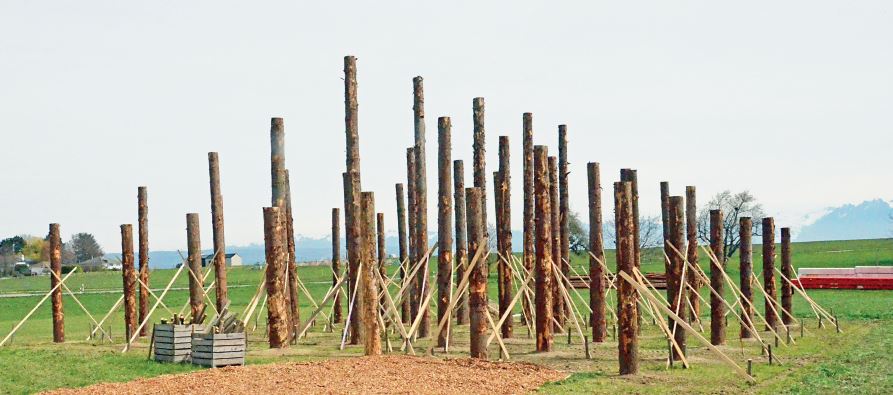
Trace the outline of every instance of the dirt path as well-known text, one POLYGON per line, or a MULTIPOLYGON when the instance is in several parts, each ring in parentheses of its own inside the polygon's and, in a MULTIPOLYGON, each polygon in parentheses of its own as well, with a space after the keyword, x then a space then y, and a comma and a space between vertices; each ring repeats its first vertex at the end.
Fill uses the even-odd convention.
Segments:
POLYGON ((523 363, 502 363, 464 359, 444 360, 440 359, 391 355, 387 356, 350 358, 304 363, 285 363, 211 369, 186 374, 168 375, 122 383, 105 383, 77 389, 65 389, 48 392, 54 394, 180 394, 184 393, 197 394, 258 393, 268 394, 281 393, 320 393, 333 394, 352 393, 375 394, 411 393, 442 394, 516 394, 529 392, 548 382, 566 378, 567 374, 536 365, 523 363))

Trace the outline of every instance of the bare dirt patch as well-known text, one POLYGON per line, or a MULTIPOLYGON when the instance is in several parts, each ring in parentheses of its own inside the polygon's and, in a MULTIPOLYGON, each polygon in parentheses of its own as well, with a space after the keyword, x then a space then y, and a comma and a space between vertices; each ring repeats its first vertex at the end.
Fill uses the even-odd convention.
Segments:
POLYGON ((283 363, 212 369, 187 374, 167 375, 121 383, 104 383, 77 389, 64 389, 48 392, 54 394, 183 394, 265 393, 321 393, 332 394, 353 393, 376 394, 410 393, 459 394, 479 393, 510 394, 527 393, 546 383, 566 378, 567 374, 534 364, 507 362, 492 362, 467 359, 440 359, 390 355, 388 356, 335 359, 319 362, 295 363, 283 363))

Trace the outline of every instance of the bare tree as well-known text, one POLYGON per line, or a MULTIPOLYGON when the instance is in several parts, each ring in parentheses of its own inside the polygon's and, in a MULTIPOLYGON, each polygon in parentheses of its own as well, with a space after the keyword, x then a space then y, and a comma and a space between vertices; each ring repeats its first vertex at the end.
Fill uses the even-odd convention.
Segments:
MULTIPOLYGON (((661 246, 663 242, 662 225, 661 220, 659 216, 649 216, 640 218, 639 231, 640 250, 643 250, 661 246)), ((610 245, 615 243, 615 222, 613 220, 605 222, 604 229, 605 245, 610 245)))
POLYGON ((579 254, 588 250, 588 240, 589 242, 588 226, 584 226, 577 212, 570 211, 568 220, 569 232, 569 249, 575 254, 579 254))
POLYGON ((699 210, 697 225, 698 237, 706 243, 709 243, 709 209, 722 209, 723 217, 724 239, 723 241, 725 258, 733 256, 740 246, 739 223, 739 217, 753 217, 753 236, 761 236, 761 223, 760 219, 766 216, 762 206, 748 190, 736 193, 726 190, 715 195, 708 204, 699 210))

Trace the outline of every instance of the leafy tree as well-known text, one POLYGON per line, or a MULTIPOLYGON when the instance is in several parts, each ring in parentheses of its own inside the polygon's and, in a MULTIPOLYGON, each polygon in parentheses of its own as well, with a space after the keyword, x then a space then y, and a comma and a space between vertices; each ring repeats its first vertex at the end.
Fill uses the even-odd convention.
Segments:
POLYGON ((0 254, 5 255, 20 254, 26 243, 26 240, 21 236, 15 236, 13 237, 7 238, 0 241, 0 254))
POLYGON ((24 246, 21 251, 21 254, 23 254, 26 260, 33 261, 42 261, 43 255, 45 248, 48 248, 48 242, 43 239, 36 237, 31 237, 26 241, 24 246))
POLYGON ((93 235, 89 233, 78 233, 73 235, 69 243, 74 254, 75 262, 81 262, 96 257, 100 257, 105 254, 93 235))
POLYGON ((705 207, 701 208, 698 215, 697 229, 699 238, 709 244, 710 228, 709 209, 721 209, 723 214, 724 242, 725 259, 731 258, 740 246, 739 217, 752 217, 753 229, 753 236, 761 236, 761 219, 766 216, 761 204, 757 200, 749 191, 733 193, 727 190, 715 195, 705 207))

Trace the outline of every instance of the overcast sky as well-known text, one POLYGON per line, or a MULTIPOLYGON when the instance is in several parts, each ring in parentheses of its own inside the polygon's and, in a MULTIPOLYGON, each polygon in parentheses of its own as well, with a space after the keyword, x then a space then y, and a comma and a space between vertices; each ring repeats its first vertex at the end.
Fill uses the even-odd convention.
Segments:
MULTIPOLYGON (((435 230, 437 116, 452 116, 454 159, 471 160, 471 98, 485 96, 488 173, 495 169, 498 135, 511 136, 514 228, 521 228, 521 113, 534 113, 535 140, 557 154, 557 124, 569 125, 571 209, 586 213, 585 162, 600 161, 606 190, 622 167, 638 168, 642 215, 659 214, 659 181, 669 180, 673 194, 683 194, 685 185, 697 185, 701 204, 724 189, 752 191, 782 226, 800 224, 804 215, 830 206, 876 198, 893 199, 893 132, 893 3, 886 1, 709 1, 463 2, 332 2, 110 1, 46 2, 5 0, 0 5, 0 165, 0 237, 23 233, 44 236, 49 222, 60 222, 65 241, 75 232, 93 232, 107 251, 120 251, 119 224, 137 222, 136 186, 148 185, 151 249, 185 249, 185 213, 200 212, 204 247, 211 247, 207 151, 220 152, 227 243, 233 246, 263 241, 261 207, 270 204, 269 117, 284 116, 297 233, 316 236, 329 234, 331 207, 341 206, 344 157, 343 55, 358 56, 360 137, 363 187, 376 193, 376 208, 386 214, 387 228, 395 229, 394 183, 405 181, 405 148, 412 144, 412 76, 424 76, 426 94, 430 227, 435 230)), ((610 218, 611 202, 605 199, 606 217, 610 218)))

